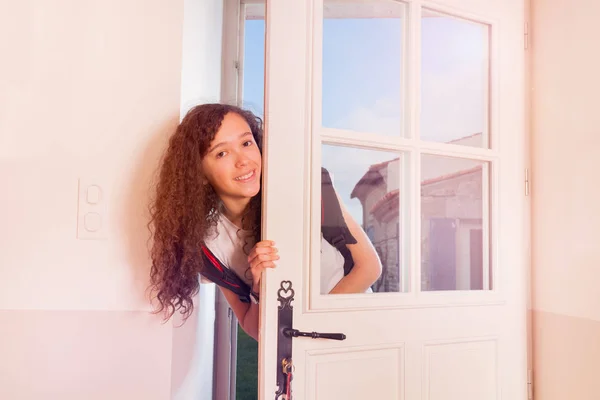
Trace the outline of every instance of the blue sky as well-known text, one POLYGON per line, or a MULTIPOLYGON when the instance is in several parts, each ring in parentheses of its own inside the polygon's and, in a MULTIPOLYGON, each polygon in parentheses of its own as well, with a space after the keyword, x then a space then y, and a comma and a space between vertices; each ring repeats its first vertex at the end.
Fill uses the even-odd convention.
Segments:
POLYGON ((247 20, 245 26, 244 57, 243 105, 262 117, 263 116, 264 88, 264 62, 265 50, 264 46, 265 34, 265 29, 264 20, 247 20))
MULTIPOLYGON (((376 132, 388 135, 399 135, 402 124, 401 73, 403 66, 403 21, 399 19, 379 18, 375 19, 325 19, 323 28, 323 125, 327 127, 376 132)), ((422 20, 421 73, 421 135, 423 139, 444 142, 481 132, 484 125, 485 64, 487 53, 487 36, 484 26, 444 17, 429 17, 422 20)), ((323 150, 323 165, 333 173, 337 190, 357 221, 362 222, 362 210, 357 200, 350 200, 349 196, 354 186, 370 165, 398 157, 399 154, 326 146, 323 150)), ((245 27, 244 76, 244 106, 262 116, 264 89, 264 20, 248 20, 245 27)))

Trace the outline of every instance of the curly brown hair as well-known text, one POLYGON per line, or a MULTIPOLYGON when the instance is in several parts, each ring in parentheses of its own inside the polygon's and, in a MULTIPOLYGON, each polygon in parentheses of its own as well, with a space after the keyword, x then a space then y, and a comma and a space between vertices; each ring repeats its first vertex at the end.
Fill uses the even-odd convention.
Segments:
MULTIPOLYGON (((210 184, 203 184, 201 162, 220 127, 225 116, 229 113, 235 113, 245 119, 249 126, 259 149, 262 149, 262 120, 251 112, 232 105, 220 104, 203 104, 192 108, 185 116, 170 139, 160 167, 155 195, 150 204, 150 220, 148 224, 151 234, 152 244, 150 252, 152 264, 150 274, 150 286, 160 305, 156 313, 165 312, 165 320, 169 319, 179 308, 185 322, 193 309, 193 299, 199 288, 199 275, 203 270, 202 258, 200 254, 201 246, 209 230, 216 225, 223 205, 213 188, 210 184)), ((260 236, 260 191, 250 202, 242 220, 243 228, 253 231, 255 239, 260 236)))

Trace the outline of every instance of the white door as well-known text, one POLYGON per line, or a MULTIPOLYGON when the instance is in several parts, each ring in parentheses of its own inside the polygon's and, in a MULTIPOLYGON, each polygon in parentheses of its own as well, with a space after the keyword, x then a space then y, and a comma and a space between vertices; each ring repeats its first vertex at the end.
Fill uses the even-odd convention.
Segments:
POLYGON ((291 356, 294 367, 292 389, 293 399, 518 400, 527 397, 526 346, 526 260, 524 241, 524 4, 522 0, 366 1, 315 0, 267 1, 265 96, 266 145, 264 237, 275 241, 282 257, 277 269, 267 272, 262 285, 259 389, 260 399, 275 399, 281 361, 278 357, 278 291, 286 297, 292 293, 282 281, 290 281, 293 291, 293 328, 301 331, 346 334, 345 341, 294 337, 291 356), (367 234, 382 261, 382 275, 372 287, 374 293, 332 295, 321 292, 321 276, 327 272, 320 264, 320 183, 322 166, 328 169, 345 207, 367 234))

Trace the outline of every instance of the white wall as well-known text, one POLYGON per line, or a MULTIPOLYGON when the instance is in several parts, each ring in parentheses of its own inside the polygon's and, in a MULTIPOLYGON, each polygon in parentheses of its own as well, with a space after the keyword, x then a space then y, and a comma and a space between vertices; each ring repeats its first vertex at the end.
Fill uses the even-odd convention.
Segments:
POLYGON ((600 137, 598 133, 600 122, 598 107, 600 56, 597 50, 597 39, 600 34, 600 2, 593 0, 532 0, 532 117, 533 127, 532 148, 533 270, 534 388, 536 400, 562 400, 566 399, 591 400, 600 398, 600 290, 600 247, 598 243, 600 220, 600 188, 598 181, 600 137))
POLYGON ((0 346, 0 397, 4 399, 168 399, 171 383, 172 326, 152 315, 144 291, 148 283, 149 261, 146 246, 148 185, 168 134, 174 129, 179 118, 183 9, 183 1, 135 0, 120 1, 57 0, 0 1, 0 213, 0 324, 2 331, 0 346), (106 190, 108 210, 103 219, 109 224, 105 240, 79 240, 77 236, 79 178, 89 179, 106 190))
POLYGON ((208 286, 197 301, 206 305, 181 329, 151 314, 146 292, 150 266, 147 248, 147 207, 151 180, 168 139, 180 119, 180 110, 186 110, 193 102, 218 100, 220 85, 220 63, 221 1, 91 0, 19 1, 0 0, 0 261, 0 355, 0 399, 32 399, 169 399, 174 392, 187 399, 194 393, 210 393, 212 382, 211 334, 214 317, 214 288, 208 286), (77 239, 78 203, 78 182, 81 177, 101 186, 107 194, 106 238, 102 240, 77 239), (195 381, 203 386, 192 389, 184 383, 200 371, 211 378, 195 381), (204 348, 193 347, 199 339, 204 348))
POLYGON ((184 36, 183 43, 183 60, 182 71, 181 104, 182 117, 189 108, 196 104, 214 102, 219 102, 221 98, 221 84, 222 64, 223 0, 184 0, 185 14, 183 32, 184 36))

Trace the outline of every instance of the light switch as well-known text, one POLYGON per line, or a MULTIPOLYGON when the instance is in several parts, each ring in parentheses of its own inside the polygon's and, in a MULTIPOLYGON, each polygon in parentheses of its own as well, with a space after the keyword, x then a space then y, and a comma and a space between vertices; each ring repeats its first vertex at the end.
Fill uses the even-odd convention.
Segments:
POLYGON ((92 185, 87 188, 87 202, 91 204, 97 204, 100 200, 101 193, 100 188, 96 185, 92 185))
POLYGON ((107 194, 107 185, 98 179, 80 178, 79 183, 78 217, 77 234, 78 239, 105 239, 108 233, 107 226, 107 202, 109 198, 107 194))
POLYGON ((100 214, 93 212, 89 212, 91 213, 87 213, 84 217, 84 223, 85 229, 89 232, 97 232, 101 229, 102 225, 102 218, 100 214))

